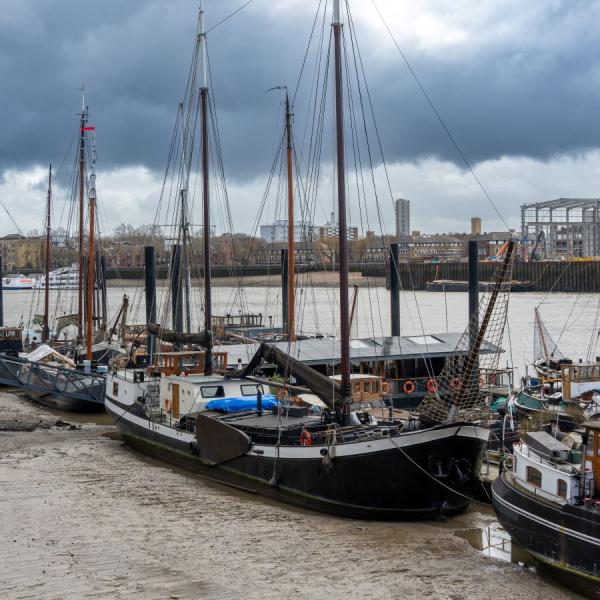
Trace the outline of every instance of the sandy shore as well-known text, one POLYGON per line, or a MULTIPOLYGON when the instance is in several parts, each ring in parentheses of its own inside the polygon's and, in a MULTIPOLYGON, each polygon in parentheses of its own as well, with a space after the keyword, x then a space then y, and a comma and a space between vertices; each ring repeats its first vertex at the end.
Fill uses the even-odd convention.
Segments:
POLYGON ((313 599, 474 599, 508 597, 514 600, 556 600, 573 597, 522 567, 483 557, 455 533, 484 526, 495 518, 490 508, 479 507, 445 523, 372 523, 338 519, 297 510, 216 485, 134 454, 121 444, 110 425, 86 422, 80 417, 73 430, 55 415, 5 391, 0 395, 0 419, 9 431, 0 432, 0 531, 4 551, 0 566, 0 598, 5 599, 68 599, 97 598, 123 599, 313 599), (33 431, 19 431, 19 423, 37 424, 33 431))
MULTIPOLYGON (((312 273, 303 273, 298 276, 298 286, 327 287, 337 286, 339 282, 339 274, 335 272, 326 272, 321 271, 312 273)), ((281 276, 279 272, 275 272, 269 276, 265 275, 244 277, 241 283, 244 287, 279 287, 281 283, 281 276)), ((385 286, 385 277, 365 277, 359 272, 350 272, 349 277, 350 286, 357 285, 361 287, 385 286)), ((238 280, 233 277, 213 277, 211 281, 214 286, 221 287, 238 287, 238 280)), ((143 280, 134 279, 130 280, 125 279, 111 280, 108 281, 108 287, 143 286, 143 280)), ((192 283, 196 286, 202 286, 202 279, 194 279, 192 283)), ((167 281, 159 280, 157 285, 166 285, 167 281)))

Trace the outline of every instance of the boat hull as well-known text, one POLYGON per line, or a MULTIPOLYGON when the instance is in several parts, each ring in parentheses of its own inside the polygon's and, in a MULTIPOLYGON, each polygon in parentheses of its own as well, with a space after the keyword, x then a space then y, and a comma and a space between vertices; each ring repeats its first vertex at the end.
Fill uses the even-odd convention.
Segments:
POLYGON ((141 406, 125 407, 107 400, 106 407, 124 438, 132 447, 149 455, 222 482, 301 507, 346 517, 383 520, 416 520, 460 513, 467 508, 479 485, 478 475, 483 453, 487 443, 487 430, 467 425, 455 425, 405 434, 392 439, 373 440, 367 452, 362 452, 358 444, 345 444, 323 457, 324 447, 282 447, 278 457, 274 447, 254 444, 249 452, 224 464, 213 466, 206 465, 195 452, 194 435, 176 430, 165 431, 166 427, 150 422, 143 414, 141 406))
POLYGON ((596 512, 567 504, 563 506, 540 500, 514 486, 507 478, 507 474, 503 474, 496 479, 492 485, 492 496, 494 508, 501 524, 515 542, 528 551, 559 575, 565 584, 594 598, 600 598, 600 518, 596 512))

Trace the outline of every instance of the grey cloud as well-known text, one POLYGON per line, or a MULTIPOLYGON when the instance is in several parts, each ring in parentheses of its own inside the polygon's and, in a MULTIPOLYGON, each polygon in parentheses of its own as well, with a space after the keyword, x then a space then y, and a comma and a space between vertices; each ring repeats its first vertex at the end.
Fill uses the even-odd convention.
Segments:
MULTIPOLYGON (((0 28, 0 76, 3 92, 0 102, 0 169, 59 161, 77 127, 74 115, 79 109, 78 85, 85 80, 92 117, 97 127, 100 159, 103 167, 142 164, 160 172, 164 164, 176 110, 184 86, 193 43, 197 3, 190 0, 106 0, 102 2, 5 0, 0 28)), ((600 139, 598 73, 596 55, 600 34, 593 25, 600 15, 599 2, 566 1, 541 4, 532 28, 516 30, 472 52, 425 52, 405 47, 408 56, 460 144, 473 163, 510 154, 540 158, 597 147, 600 139)), ((265 173, 269 166, 278 99, 264 94, 265 88, 296 81, 315 8, 307 1, 273 14, 271 3, 258 0, 208 37, 227 174, 240 182, 265 173)), ((394 49, 382 56, 368 51, 371 31, 360 37, 387 161, 413 161, 432 156, 459 162, 457 157, 394 49)), ((208 27, 240 5, 239 0, 205 1, 208 27)), ((353 2, 353 11, 361 34, 360 13, 368 3, 353 2)), ((307 113, 300 96, 296 112, 298 124, 307 113)), ((518 8, 506 14, 508 31, 513 17, 516 21, 518 8)))

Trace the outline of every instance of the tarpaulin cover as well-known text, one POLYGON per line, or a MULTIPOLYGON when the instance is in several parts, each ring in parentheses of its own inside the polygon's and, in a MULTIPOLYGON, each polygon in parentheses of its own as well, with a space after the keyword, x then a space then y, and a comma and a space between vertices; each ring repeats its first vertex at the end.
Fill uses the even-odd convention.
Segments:
MULTIPOLYGON (((252 410, 257 410, 257 396, 243 396, 245 397, 240 397, 210 400, 206 405, 206 409, 227 412, 232 412, 252 410)), ((262 396, 262 406, 263 410, 269 410, 278 404, 276 397, 270 394, 266 394, 262 396)))

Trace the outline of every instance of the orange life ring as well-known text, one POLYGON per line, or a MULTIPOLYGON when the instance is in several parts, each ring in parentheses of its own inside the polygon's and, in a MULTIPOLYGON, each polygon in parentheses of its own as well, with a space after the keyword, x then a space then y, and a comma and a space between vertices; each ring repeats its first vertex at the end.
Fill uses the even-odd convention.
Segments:
POLYGON ((460 386, 461 382, 459 378, 456 377, 452 379, 451 383, 451 387, 454 389, 458 389, 460 386))
POLYGON ((413 381, 409 380, 408 380, 404 382, 402 389, 405 394, 409 395, 413 393, 415 389, 415 385, 413 381))
POLYGON ((390 393, 390 387, 388 383, 389 382, 383 381, 381 384, 381 391, 383 395, 386 395, 390 393))
POLYGON ((171 400, 167 398, 165 401, 165 409, 167 412, 171 412, 172 406, 172 402, 171 400))
POLYGON ((431 378, 427 381, 426 388, 429 393, 435 393, 437 390, 437 385, 434 379, 431 378))
POLYGON ((312 439, 311 435, 309 431, 305 429, 303 429, 303 430, 300 437, 300 444, 303 446, 308 446, 312 445, 312 439))

